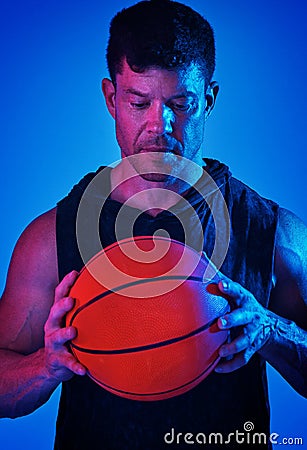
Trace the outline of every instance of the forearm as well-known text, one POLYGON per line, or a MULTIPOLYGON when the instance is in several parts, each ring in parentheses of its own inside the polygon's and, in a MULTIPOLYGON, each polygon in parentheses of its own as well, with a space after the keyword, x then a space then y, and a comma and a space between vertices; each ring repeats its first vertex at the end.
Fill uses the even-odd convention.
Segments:
POLYGON ((297 326, 294 322, 280 317, 275 314, 270 312, 271 322, 268 339, 262 348, 257 352, 268 362, 287 380, 296 391, 307 398, 307 332, 297 326))
POLYGON ((55 378, 51 378, 45 367, 44 360, 44 348, 30 355, 25 356, 12 351, 0 350, 0 365, 1 369, 0 384, 0 417, 8 417, 13 418, 29 414, 46 402, 59 383, 55 378))

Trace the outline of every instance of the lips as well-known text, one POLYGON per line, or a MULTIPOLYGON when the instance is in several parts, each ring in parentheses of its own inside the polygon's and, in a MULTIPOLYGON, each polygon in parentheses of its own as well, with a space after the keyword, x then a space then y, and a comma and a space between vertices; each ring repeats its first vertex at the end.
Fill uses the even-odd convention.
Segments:
POLYGON ((151 153, 149 152, 158 153, 169 153, 178 154, 175 150, 175 149, 167 147, 142 147, 139 151, 139 153, 151 153))

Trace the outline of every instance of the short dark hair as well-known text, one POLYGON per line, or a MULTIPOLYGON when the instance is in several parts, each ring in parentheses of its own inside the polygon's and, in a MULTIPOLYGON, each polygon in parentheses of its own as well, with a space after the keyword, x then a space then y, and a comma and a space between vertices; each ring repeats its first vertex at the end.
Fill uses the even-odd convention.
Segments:
POLYGON ((115 85, 116 74, 121 73, 124 57, 130 68, 136 72, 143 72, 146 68, 155 67, 171 70, 190 65, 192 63, 198 65, 205 79, 206 85, 211 81, 215 67, 215 43, 213 29, 206 19, 191 8, 179 2, 168 0, 143 0, 130 7, 125 8, 115 15, 110 24, 110 34, 107 49, 107 63, 110 76, 115 85))

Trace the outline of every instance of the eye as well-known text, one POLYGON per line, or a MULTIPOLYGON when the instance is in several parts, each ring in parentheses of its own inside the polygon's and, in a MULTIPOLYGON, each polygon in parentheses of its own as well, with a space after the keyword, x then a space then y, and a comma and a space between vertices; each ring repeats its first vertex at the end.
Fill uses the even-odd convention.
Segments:
POLYGON ((130 105, 135 109, 140 110, 144 109, 149 106, 149 102, 131 102, 130 105))
POLYGON ((188 101, 185 101, 181 102, 172 102, 170 106, 174 111, 184 112, 188 112, 192 109, 193 105, 193 102, 188 101))
POLYGON ((189 104, 185 104, 175 103, 174 105, 173 103, 173 108, 174 108, 181 111, 187 111, 190 107, 190 105, 189 104))

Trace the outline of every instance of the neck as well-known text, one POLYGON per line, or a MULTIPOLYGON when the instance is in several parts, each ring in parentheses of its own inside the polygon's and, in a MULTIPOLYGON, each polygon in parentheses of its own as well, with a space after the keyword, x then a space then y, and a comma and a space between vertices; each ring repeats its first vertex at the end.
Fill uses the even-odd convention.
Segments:
POLYGON ((185 196, 190 187, 195 184, 202 174, 202 168, 194 163, 190 163, 193 168, 192 171, 190 166, 183 174, 183 170, 180 177, 172 176, 161 177, 159 181, 144 178, 138 174, 131 164, 127 163, 124 159, 118 165, 111 170, 111 198, 125 204, 138 209, 151 215, 155 216, 162 211, 170 208, 179 202, 183 196, 185 196))

